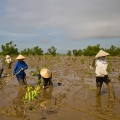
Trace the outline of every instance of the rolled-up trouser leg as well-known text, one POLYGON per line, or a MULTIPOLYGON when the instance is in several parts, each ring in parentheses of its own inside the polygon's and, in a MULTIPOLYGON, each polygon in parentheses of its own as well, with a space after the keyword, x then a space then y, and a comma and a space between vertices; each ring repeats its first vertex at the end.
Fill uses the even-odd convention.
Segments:
POLYGON ((110 100, 114 100, 115 96, 114 97, 114 92, 112 83, 110 83, 112 82, 108 83, 108 89, 109 93, 108 93, 110 100))

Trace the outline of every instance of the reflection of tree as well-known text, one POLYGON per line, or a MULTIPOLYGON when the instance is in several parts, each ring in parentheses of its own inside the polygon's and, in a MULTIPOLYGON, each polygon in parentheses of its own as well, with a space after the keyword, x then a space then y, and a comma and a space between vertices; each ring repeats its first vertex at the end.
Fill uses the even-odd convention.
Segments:
POLYGON ((103 110, 101 102, 101 97, 96 97, 96 108, 97 112, 102 113, 109 115, 112 115, 113 113, 114 105, 114 101, 109 100, 107 106, 108 107, 104 110, 103 110))

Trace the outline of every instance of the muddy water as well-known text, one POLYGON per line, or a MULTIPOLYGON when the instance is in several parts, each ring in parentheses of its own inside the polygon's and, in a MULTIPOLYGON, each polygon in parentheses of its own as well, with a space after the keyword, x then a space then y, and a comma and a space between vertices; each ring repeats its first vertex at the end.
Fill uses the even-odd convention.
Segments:
MULTIPOLYGON (((49 88, 40 91, 38 98, 31 102, 25 104, 21 101, 24 96, 26 91, 26 86, 20 87, 18 83, 16 78, 14 78, 5 86, 1 89, 0 94, 0 120, 24 120, 29 118, 31 120, 95 120, 119 120, 120 118, 120 83, 118 79, 118 76, 120 72, 120 58, 112 59, 114 71, 111 72, 110 77, 113 84, 115 94, 116 98, 114 101, 110 101, 108 97, 108 88, 104 83, 101 93, 101 97, 95 97, 96 87, 94 71, 90 71, 93 73, 89 74, 88 66, 92 59, 86 57, 83 66, 81 63, 81 57, 77 57, 75 62, 73 58, 69 59, 65 56, 49 58, 47 57, 39 57, 29 57, 25 60, 29 67, 26 71, 28 84, 35 86, 37 85, 37 77, 32 76, 30 73, 31 70, 35 70, 36 66, 42 67, 44 65, 48 65, 52 71, 53 75, 53 88, 49 88)), ((12 65, 12 69, 8 71, 4 65, 4 72, 0 81, 0 85, 4 84, 6 80, 8 80, 11 78, 14 65, 15 60, 12 65)))

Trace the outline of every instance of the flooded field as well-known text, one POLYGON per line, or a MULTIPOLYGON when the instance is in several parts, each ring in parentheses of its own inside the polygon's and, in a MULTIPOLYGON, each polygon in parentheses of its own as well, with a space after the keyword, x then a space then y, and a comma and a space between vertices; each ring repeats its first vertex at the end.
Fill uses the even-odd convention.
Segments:
MULTIPOLYGON (((6 86, 5 86, 0 89, 0 120, 120 120, 120 76, 119 78, 120 70, 120 57, 110 57, 109 59, 112 63, 111 74, 110 72, 109 76, 113 84, 114 91, 115 95, 115 101, 110 101, 108 97, 108 88, 104 83, 101 94, 101 97, 96 97, 96 84, 94 70, 91 71, 89 68, 89 64, 90 64, 93 58, 89 57, 59 56, 54 57, 46 56, 32 56, 25 59, 25 60, 29 67, 26 71, 26 75, 28 85, 37 86, 38 82, 38 78, 36 76, 32 76, 30 72, 35 70, 37 66, 41 68, 47 65, 52 72, 53 76, 52 80, 53 82, 53 88, 41 89, 39 94, 35 100, 30 102, 24 103, 22 100, 25 95, 27 88, 27 86, 20 87, 15 76, 6 86), (84 62, 81 61, 84 59, 84 62)), ((7 71, 5 64, 4 67, 4 71, 0 80, 0 87, 8 80, 12 77, 12 72, 15 62, 13 60, 12 69, 7 71)), ((0 57, 1 62, 5 58, 0 57)), ((15 60, 15 57, 11 59, 15 60)))

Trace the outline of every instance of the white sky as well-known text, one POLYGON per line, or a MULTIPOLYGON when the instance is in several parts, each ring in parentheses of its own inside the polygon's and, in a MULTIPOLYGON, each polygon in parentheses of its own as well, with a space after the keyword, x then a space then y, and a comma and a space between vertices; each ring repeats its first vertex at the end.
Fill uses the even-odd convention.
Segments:
POLYGON ((57 48, 57 53, 67 53, 68 50, 79 49, 84 49, 89 45, 93 45, 100 44, 104 48, 109 48, 112 44, 120 48, 120 0, 0 0, 0 43, 5 44, 6 42, 13 41, 14 44, 17 44, 17 49, 22 50, 25 48, 32 48, 38 46, 46 52, 49 47, 54 46, 57 48))

